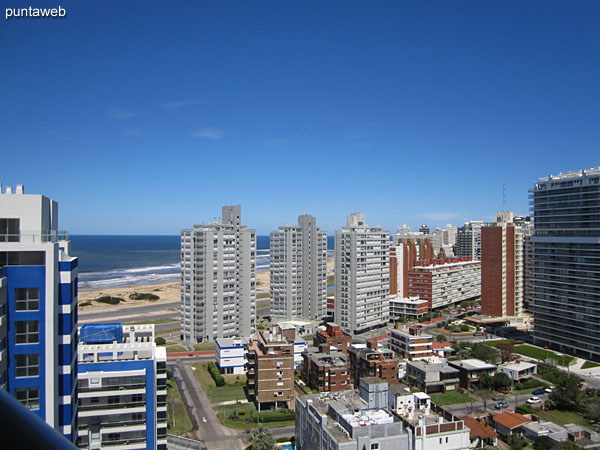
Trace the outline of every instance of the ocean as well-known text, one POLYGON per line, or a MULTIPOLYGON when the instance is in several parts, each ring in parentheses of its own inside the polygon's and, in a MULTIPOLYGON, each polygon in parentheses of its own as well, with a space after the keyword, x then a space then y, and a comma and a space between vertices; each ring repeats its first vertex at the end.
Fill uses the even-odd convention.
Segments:
MULTIPOLYGON (((172 281, 180 280, 180 235, 167 236, 129 235, 125 236, 111 235, 71 235, 71 254, 79 258, 79 289, 84 290, 141 285, 172 281)), ((270 236, 257 236, 257 271, 267 270, 269 266, 269 260, 270 236)), ((333 236, 328 236, 328 249, 333 250, 333 236)))

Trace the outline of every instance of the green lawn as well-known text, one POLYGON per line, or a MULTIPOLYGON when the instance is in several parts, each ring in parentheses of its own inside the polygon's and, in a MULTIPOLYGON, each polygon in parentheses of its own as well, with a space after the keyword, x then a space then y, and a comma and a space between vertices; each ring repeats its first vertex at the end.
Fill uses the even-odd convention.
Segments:
POLYGON ((259 293, 256 295, 256 299, 259 300, 264 299, 268 299, 270 298, 270 294, 268 293, 259 293))
POLYGON ((177 353, 186 352, 187 350, 186 348, 180 345, 169 345, 166 347, 167 353, 177 353))
POLYGON ((539 347, 535 347, 527 344, 515 345, 515 352, 520 354, 526 356, 540 360, 540 361, 544 361, 548 358, 552 358, 557 360, 558 364, 565 367, 569 365, 574 358, 572 356, 564 355, 560 355, 550 350, 547 350, 539 347))
POLYGON ((216 346, 216 342, 205 342, 201 343, 195 344, 193 346, 195 351, 200 351, 215 350, 216 346))
POLYGON ((224 377, 226 382, 225 386, 217 387, 207 368, 208 363, 198 363, 193 365, 196 369, 194 373, 201 384, 203 389, 211 403, 218 403, 235 400, 245 400, 244 386, 246 382, 246 375, 225 375, 224 377))
POLYGON ((548 421, 554 422, 559 425, 563 425, 571 423, 577 424, 588 428, 592 428, 592 424, 582 415, 578 413, 569 411, 551 410, 546 411, 540 410, 536 412, 542 418, 548 421))
POLYGON ((327 287, 333 286, 334 284, 335 275, 328 275, 327 278, 327 287))
POLYGON ((581 368, 584 369, 589 369, 597 367, 599 367, 600 365, 599 363, 597 363, 590 361, 586 361, 582 366, 581 368))
POLYGON ((167 407, 167 419, 168 429, 170 433, 175 434, 182 435, 192 430, 192 423, 184 404, 181 399, 181 396, 173 379, 169 379, 167 382, 167 396, 168 400, 167 407))
POLYGON ((448 391, 441 394, 432 394, 431 397, 432 401, 439 406, 445 406, 450 405, 470 402, 472 398, 458 391, 448 391))
MULTIPOLYGON (((519 344, 515 346, 515 352, 522 355, 542 361, 544 361, 548 358, 556 359, 559 365, 565 366, 569 365, 574 358, 571 356, 559 354, 551 350, 547 350, 543 348, 534 346, 527 344, 519 344)), ((484 342, 486 345, 494 347, 501 343, 514 343, 510 338, 505 340, 497 340, 484 342)))
MULTIPOLYGON (((257 412, 253 403, 236 406, 218 407, 217 406, 216 411, 219 418, 224 425, 230 428, 245 430, 250 430, 256 426, 256 417, 266 418, 282 414, 281 412, 271 411, 257 412), (236 410, 245 412, 243 415, 238 415, 237 420, 232 412, 236 410), (251 420, 248 424, 245 419, 251 420)), ((275 422, 265 422, 261 421, 262 424, 269 428, 281 427, 295 424, 295 419, 294 419, 275 422)))

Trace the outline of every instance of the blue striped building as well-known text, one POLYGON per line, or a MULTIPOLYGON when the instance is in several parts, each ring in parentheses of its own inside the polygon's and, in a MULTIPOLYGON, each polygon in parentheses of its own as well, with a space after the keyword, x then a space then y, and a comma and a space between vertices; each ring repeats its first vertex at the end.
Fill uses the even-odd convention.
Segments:
POLYGON ((56 430, 73 442, 77 432, 77 286, 78 260, 70 255, 70 244, 66 233, 58 231, 58 203, 40 195, 25 194, 22 186, 18 185, 14 191, 8 186, 4 191, 0 183, 0 388, 7 391, 56 430))

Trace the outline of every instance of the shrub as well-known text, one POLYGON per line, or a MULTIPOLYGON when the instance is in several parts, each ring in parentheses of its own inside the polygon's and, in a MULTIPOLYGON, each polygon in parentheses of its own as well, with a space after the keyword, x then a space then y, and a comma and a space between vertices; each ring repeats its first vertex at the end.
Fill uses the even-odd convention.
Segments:
POLYGON ((148 293, 133 293, 129 295, 129 299, 134 300, 148 300, 152 301, 159 300, 160 297, 156 295, 148 293))
POLYGON ((125 301, 123 298, 117 297, 108 296, 104 296, 97 299, 96 300, 97 302, 115 305, 125 301))
POLYGON ((213 379, 214 380, 217 387, 223 386, 226 384, 225 381, 224 377, 220 374, 216 366, 213 362, 209 362, 207 366, 207 369, 213 379))
POLYGON ((158 345, 165 345, 166 343, 165 339, 161 337, 157 337, 156 339, 155 337, 155 344, 158 345))
POLYGON ((533 379, 526 380, 519 382, 515 383, 515 390, 531 389, 540 387, 545 388, 549 386, 545 383, 537 379, 531 378, 533 379))
POLYGON ((525 403, 527 404, 521 404, 517 406, 515 410, 517 413, 524 414, 536 414, 536 410, 529 404, 525 403))
POLYGON ((84 307, 92 305, 90 301, 87 301, 79 303, 79 306, 84 307))
POLYGON ((466 332, 466 331, 470 331, 471 328, 468 325, 464 324, 460 326, 461 331, 466 332))

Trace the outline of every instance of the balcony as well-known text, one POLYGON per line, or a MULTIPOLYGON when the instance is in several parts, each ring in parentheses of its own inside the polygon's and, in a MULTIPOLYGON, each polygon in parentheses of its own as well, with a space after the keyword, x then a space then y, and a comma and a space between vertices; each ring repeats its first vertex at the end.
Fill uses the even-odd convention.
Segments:
POLYGON ((68 231, 47 231, 43 232, 39 231, 22 231, 17 234, 0 234, 0 243, 54 243, 68 240, 68 231))

